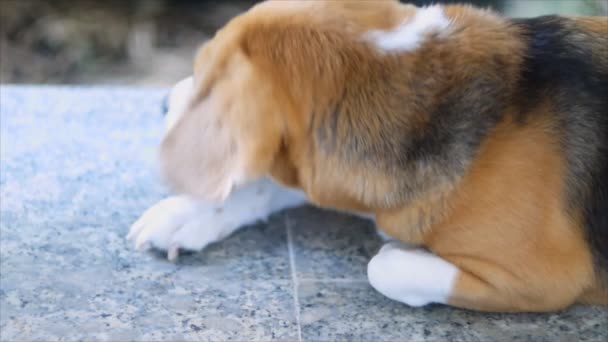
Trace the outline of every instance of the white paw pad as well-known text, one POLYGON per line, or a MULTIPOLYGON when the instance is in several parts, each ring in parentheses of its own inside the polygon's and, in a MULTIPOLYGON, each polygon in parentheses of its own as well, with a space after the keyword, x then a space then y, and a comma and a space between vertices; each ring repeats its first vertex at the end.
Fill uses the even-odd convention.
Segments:
POLYGON ((135 248, 139 250, 146 250, 150 248, 156 248, 162 250, 166 250, 168 259, 172 261, 176 260, 180 249, 185 250, 199 251, 209 244, 220 239, 225 225, 221 218, 220 209, 202 206, 183 196, 174 196, 163 200, 150 208, 131 226, 127 239, 135 242, 135 248))

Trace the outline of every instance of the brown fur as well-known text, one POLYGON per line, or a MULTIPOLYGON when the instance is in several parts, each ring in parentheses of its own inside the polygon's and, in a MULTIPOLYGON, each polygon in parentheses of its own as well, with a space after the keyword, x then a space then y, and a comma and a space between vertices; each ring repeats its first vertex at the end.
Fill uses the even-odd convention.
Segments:
POLYGON ((462 271, 450 303, 482 310, 517 311, 535 311, 556 310, 573 303, 579 295, 594 283, 592 259, 579 226, 564 210, 564 161, 550 123, 543 117, 520 130, 508 122, 503 123, 486 143, 467 176, 453 195, 451 216, 434 227, 426 242, 430 249, 459 267, 462 271), (492 227, 492 233, 488 235, 488 227, 492 227))
MULTIPOLYGON (((212 199, 223 200, 233 186, 268 173, 287 186, 303 188, 312 202, 324 207, 375 214, 380 228, 403 241, 424 245, 462 270, 449 303, 470 309, 500 311, 543 311, 560 309, 579 300, 605 304, 608 296, 594 272, 592 257, 577 214, 566 210, 566 157, 550 112, 555 110, 550 101, 537 100, 520 121, 522 106, 512 101, 518 93, 518 86, 526 45, 517 28, 489 12, 461 6, 447 6, 444 13, 455 22, 447 39, 432 36, 414 52, 385 56, 359 38, 367 31, 392 28, 416 13, 416 8, 391 1, 309 1, 294 3, 280 1, 264 3, 229 23, 201 51, 195 62, 195 82, 198 92, 190 108, 162 144, 162 156, 165 172, 177 190, 212 199), (471 111, 472 128, 454 133, 455 140, 438 146, 422 132, 440 132, 471 111)), ((603 32, 607 29, 595 20, 581 19, 575 23, 588 31, 603 32)), ((608 67, 607 53, 598 53, 598 65, 608 67)))

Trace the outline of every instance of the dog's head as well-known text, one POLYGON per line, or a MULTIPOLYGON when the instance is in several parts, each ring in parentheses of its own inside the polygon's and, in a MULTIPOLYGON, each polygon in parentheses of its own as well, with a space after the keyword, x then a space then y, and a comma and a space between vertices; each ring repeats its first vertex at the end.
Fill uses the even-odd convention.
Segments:
MULTIPOLYGON (((334 99, 341 90, 335 86, 345 81, 336 79, 336 68, 340 65, 339 56, 322 68, 311 66, 310 61, 318 60, 327 53, 327 47, 342 42, 338 37, 320 37, 313 29, 319 25, 336 26, 337 16, 358 15, 369 21, 369 8, 362 12, 358 2, 341 3, 308 1, 269 1, 261 4, 231 21, 200 49, 194 60, 194 76, 177 84, 171 93, 167 118, 168 129, 160 150, 161 169, 168 183, 175 191, 214 201, 223 201, 234 187, 268 173, 272 167, 275 173, 285 174, 290 167, 284 158, 276 158, 284 146, 298 142, 291 135, 302 135, 310 123, 299 114, 332 107, 333 103, 320 103, 327 99, 334 99)), ((391 8, 380 7, 384 12, 373 11, 377 22, 390 23, 395 19, 386 20, 391 8)))
POLYGON ((172 90, 168 100, 167 131, 160 148, 160 158, 162 172, 168 183, 175 191, 188 194, 204 200, 221 202, 229 195, 233 187, 266 174, 281 139, 283 125, 277 99, 279 95, 267 76, 254 67, 239 41, 228 36, 234 33, 227 31, 218 32, 214 39, 203 46, 196 56, 193 76, 179 82, 172 90))
MULTIPOLYGON (((334 127, 324 124, 338 107, 347 112, 360 113, 377 111, 377 106, 393 103, 382 98, 387 92, 382 89, 371 93, 379 79, 391 73, 390 68, 379 69, 379 63, 375 60, 376 50, 367 42, 373 29, 389 29, 398 25, 405 15, 412 15, 416 10, 392 0, 377 2, 268 1, 233 19, 199 50, 194 62, 193 77, 179 83, 172 92, 168 117, 169 128, 160 148, 161 169, 172 190, 202 199, 221 202, 229 195, 234 187, 269 173, 288 185, 324 189, 335 194, 345 192, 322 185, 315 175, 328 174, 331 163, 323 161, 324 169, 317 167, 332 149, 319 154, 313 136, 337 135, 336 139, 321 139, 324 144, 335 145, 333 141, 344 140, 352 134, 352 129, 341 129, 335 133, 318 127, 334 127)), ((341 166, 330 173, 334 176, 346 174, 351 167, 341 158, 334 158, 341 166)), ((366 172, 352 176, 360 180, 366 172)))
MULTIPOLYGON (((501 92, 506 66, 487 71, 488 60, 500 67, 509 64, 508 54, 485 48, 481 53, 477 47, 487 41, 481 30, 459 30, 448 18, 471 16, 467 8, 445 10, 440 7, 418 8, 400 5, 398 1, 270 1, 261 4, 231 21, 200 49, 195 59, 193 77, 180 83, 173 91, 169 119, 170 127, 161 146, 161 162, 164 175, 175 191, 214 201, 223 201, 236 186, 267 174, 287 185, 301 186, 313 201, 338 203, 339 207, 352 207, 359 201, 368 206, 393 206, 409 198, 409 193, 438 187, 436 178, 451 182, 453 177, 446 175, 453 164, 461 168, 471 157, 468 139, 462 139, 451 120, 461 114, 445 115, 446 110, 458 111, 458 104, 475 103, 480 110, 493 112, 494 104, 480 103, 480 98, 490 99, 494 97, 488 90, 501 92), (468 53, 455 59, 450 51, 457 48, 468 53), (465 49, 454 42, 468 42, 465 49), (432 117, 442 117, 436 125, 432 117)), ((477 21, 493 20, 489 15, 481 15, 477 21)))

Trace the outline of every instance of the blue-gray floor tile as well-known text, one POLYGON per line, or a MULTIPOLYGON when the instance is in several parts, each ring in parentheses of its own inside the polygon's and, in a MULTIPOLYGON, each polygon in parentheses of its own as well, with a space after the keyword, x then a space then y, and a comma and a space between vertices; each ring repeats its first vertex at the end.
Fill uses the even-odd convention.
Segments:
POLYGON ((367 263, 381 246, 381 240, 378 236, 371 221, 310 207, 303 207, 289 211, 287 215, 291 228, 294 251, 296 259, 295 263, 298 277, 304 279, 367 279, 366 273, 367 263))
POLYGON ((608 312, 603 307, 574 307, 561 313, 547 314, 493 314, 473 312, 437 305, 421 308, 412 308, 387 299, 376 292, 365 282, 302 282, 299 287, 300 318, 303 341, 433 341, 461 341, 466 342, 515 341, 546 342, 561 341, 605 341, 608 337, 608 312))

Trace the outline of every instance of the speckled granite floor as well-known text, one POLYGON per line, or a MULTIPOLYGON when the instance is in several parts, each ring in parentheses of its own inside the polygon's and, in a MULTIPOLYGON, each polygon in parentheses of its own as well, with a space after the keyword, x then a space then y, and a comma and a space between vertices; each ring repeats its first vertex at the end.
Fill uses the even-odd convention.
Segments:
POLYGON ((123 239, 130 224, 149 206, 166 195, 155 174, 155 149, 163 129, 158 105, 164 91, 102 88, 0 87, 1 158, 0 191, 0 341, 102 340, 121 341, 133 340, 334 341, 606 341, 608 337, 608 309, 597 307, 575 307, 562 313, 525 315, 482 314, 438 306, 415 309, 385 299, 366 284, 365 264, 381 245, 368 222, 307 207, 274 215, 268 223, 255 225, 200 253, 184 256, 174 265, 154 253, 138 253, 123 239))

